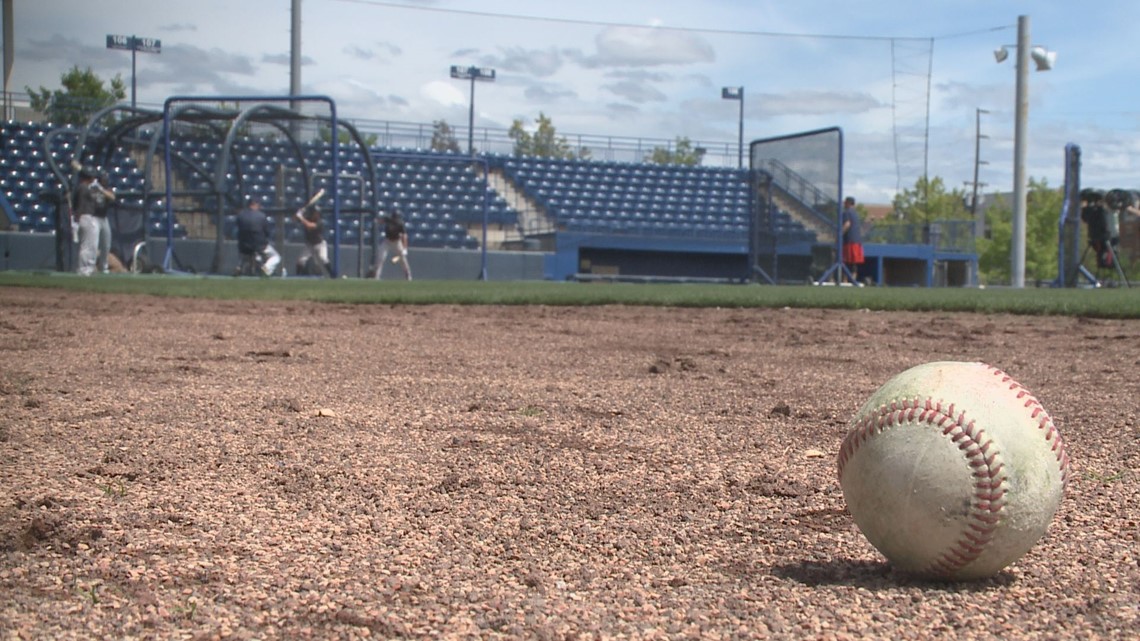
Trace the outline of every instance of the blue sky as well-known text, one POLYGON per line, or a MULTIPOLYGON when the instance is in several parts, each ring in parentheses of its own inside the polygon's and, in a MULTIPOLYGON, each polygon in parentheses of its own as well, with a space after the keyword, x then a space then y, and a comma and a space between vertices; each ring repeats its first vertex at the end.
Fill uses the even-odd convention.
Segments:
MULTIPOLYGON (((1079 3, 1048 0, 881 0, 874 2, 743 0, 646 0, 553 2, 534 0, 302 0, 303 92, 333 96, 342 116, 373 120, 467 123, 468 85, 447 77, 450 64, 494 66, 497 82, 478 87, 476 126, 508 127, 515 117, 531 122, 542 110, 561 132, 731 142, 737 138, 738 104, 721 100, 721 86, 745 86, 745 141, 830 126, 842 126, 846 144, 845 191, 867 202, 888 202, 898 186, 910 188, 925 167, 953 188, 973 179, 976 109, 982 108, 981 177, 986 192, 1012 189, 1015 58, 995 64, 993 49, 1016 43, 1018 15, 1030 16, 1032 42, 1058 53, 1054 70, 1029 73, 1029 176, 1060 185, 1064 143, 1081 144, 1085 186, 1140 188, 1140 152, 1136 30, 1140 20, 1140 2, 1116 0, 1079 3), (930 92, 928 137, 926 91, 928 77, 930 92)), ((289 91, 290 0, 150 0, 15 2, 15 63, 10 89, 57 87, 60 75, 77 63, 108 79, 118 73, 130 83, 130 54, 104 48, 107 33, 161 38, 161 55, 138 54, 138 100, 156 105, 172 94, 283 94, 289 91)))

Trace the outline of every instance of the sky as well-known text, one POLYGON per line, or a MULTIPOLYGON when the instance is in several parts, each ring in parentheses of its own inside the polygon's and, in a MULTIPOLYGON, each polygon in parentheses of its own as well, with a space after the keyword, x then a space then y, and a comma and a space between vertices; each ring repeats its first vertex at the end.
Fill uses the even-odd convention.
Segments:
MULTIPOLYGON (((888 203, 898 190, 912 188, 923 173, 942 179, 948 189, 970 190, 977 157, 983 193, 1012 191, 1018 16, 1028 15, 1031 44, 1057 53, 1053 70, 1028 72, 1027 176, 1061 186, 1065 143, 1082 146, 1082 186, 1140 189, 1140 88, 1136 24, 1140 24, 1140 3, 1130 0, 928 0, 833 1, 829 0, 575 0, 302 0, 302 93, 332 96, 341 118, 430 123, 440 119, 466 130, 470 84, 449 78, 450 65, 494 67, 496 80, 476 86, 475 127, 508 128, 516 118, 530 124, 542 111, 561 133, 674 140, 681 137, 734 151, 741 104, 721 99, 722 86, 744 86, 744 140, 749 141, 836 126, 844 132, 844 192, 866 203, 888 203), (1005 44, 1011 51, 1005 63, 995 63, 994 50, 1005 44)), ((77 64, 107 79, 121 74, 130 100, 131 53, 106 48, 107 34, 161 39, 161 54, 138 54, 135 78, 139 105, 160 106, 169 95, 284 95, 290 88, 291 0, 53 0, 14 3, 14 64, 8 90, 58 88, 60 76, 77 64)))

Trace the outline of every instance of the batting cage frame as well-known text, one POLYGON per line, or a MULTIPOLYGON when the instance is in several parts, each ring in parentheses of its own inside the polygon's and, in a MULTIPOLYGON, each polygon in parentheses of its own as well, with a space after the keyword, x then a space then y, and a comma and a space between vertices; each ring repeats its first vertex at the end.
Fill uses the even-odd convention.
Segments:
MULTIPOLYGON (((225 239, 224 220, 227 206, 235 209, 244 205, 244 197, 249 195, 243 187, 240 159, 233 151, 235 142, 247 125, 258 124, 272 127, 291 147, 301 168, 303 185, 310 185, 309 170, 302 144, 295 132, 297 126, 307 122, 328 123, 331 173, 340 176, 339 126, 335 100, 321 95, 275 96, 227 95, 177 95, 168 97, 164 102, 162 114, 162 139, 163 145, 167 244, 163 264, 165 270, 170 271, 174 260, 174 166, 173 132, 177 122, 196 123, 216 133, 224 133, 221 152, 217 155, 212 172, 207 171, 216 212, 215 248, 210 272, 221 273, 225 239), (299 109, 283 108, 274 103, 287 103, 293 107, 301 103, 325 103, 328 108, 328 117, 301 113, 299 109), (202 103, 229 103, 255 103, 242 110, 203 107, 202 103), (224 132, 215 124, 220 121, 230 123, 224 132)), ((340 274, 340 222, 341 198, 334 180, 329 198, 332 204, 332 241, 331 272, 335 276, 340 274)), ((363 150, 367 149, 353 127, 348 130, 363 150)), ((279 239, 284 233, 280 225, 277 231, 279 239)), ((291 206, 282 202, 282 213, 291 206)), ((195 170, 202 174, 203 167, 199 166, 195 170)))
MULTIPOLYGON (((491 198, 489 188, 490 164, 487 159, 473 156, 455 156, 440 154, 429 154, 409 152, 392 152, 374 151, 370 153, 373 162, 388 160, 468 165, 473 169, 477 166, 482 168, 481 229, 480 249, 481 255, 479 280, 488 281, 488 256, 487 252, 490 202, 491 198)), ((376 261, 379 254, 379 234, 374 233, 371 247, 376 268, 381 270, 382 266, 376 261)), ((378 210, 373 221, 373 226, 377 231, 380 217, 378 210)), ((378 192, 377 178, 373 179, 373 192, 378 192)), ((383 208, 389 210, 396 207, 391 203, 385 203, 383 208)))
MULTIPOLYGON (((58 183, 57 236, 71 237, 70 195, 78 181, 79 167, 108 175, 116 187, 116 202, 110 216, 116 239, 124 232, 133 237, 140 228, 147 229, 134 247, 117 251, 127 268, 141 271, 132 259, 142 257, 144 263, 159 264, 164 272, 183 270, 175 251, 175 241, 187 235, 187 228, 178 221, 179 213, 207 213, 211 208, 216 242, 210 271, 220 273, 225 235, 226 207, 240 207, 250 188, 242 159, 234 151, 234 144, 251 145, 242 132, 256 129, 267 130, 290 151, 295 167, 278 166, 276 195, 278 212, 277 241, 284 241, 284 220, 289 209, 305 199, 285 189, 281 169, 297 169, 303 189, 313 184, 314 174, 305 151, 308 141, 298 140, 298 133, 327 126, 328 168, 342 176, 340 138, 344 133, 358 147, 362 160, 356 175, 367 188, 361 190, 361 199, 347 210, 370 215, 376 211, 375 170, 366 144, 353 124, 338 120, 335 101, 326 96, 171 96, 161 111, 116 104, 97 111, 82 128, 62 127, 49 131, 44 137, 45 158, 58 183), (222 146, 215 163, 175 152, 172 131, 186 122, 198 126, 198 135, 222 146), (287 101, 291 106, 317 103, 327 106, 327 114, 307 114, 276 105, 287 101), (147 238, 153 241, 163 237, 165 249, 161 262, 152 260, 147 238), (175 168, 209 186, 198 188, 173 174, 175 168), (122 230, 114 229, 116 219, 128 223, 122 230), (242 109, 240 103, 253 103, 242 109)), ((335 188, 329 195, 332 212, 332 266, 334 273, 340 273, 341 220, 347 207, 335 188)), ((60 259, 74 252, 61 242, 60 259)))
POLYGON ((750 143, 750 163, 753 201, 749 246, 751 269, 771 282, 779 280, 779 257, 795 251, 812 255, 814 246, 831 244, 826 237, 834 233, 835 260, 816 282, 820 285, 839 270, 854 278, 842 260, 842 219, 844 138, 842 129, 836 126, 755 140, 750 143), (785 211, 804 228, 814 231, 817 239, 822 236, 824 242, 790 238, 786 228, 776 222, 776 215, 785 211), (771 275, 760 265, 766 258, 770 259, 771 275))
MULTIPOLYGON (((56 201, 55 221, 57 269, 70 269, 75 263, 74 248, 68 239, 75 240, 75 223, 71 198, 78 183, 81 169, 99 174, 105 184, 119 175, 110 173, 119 169, 115 164, 116 156, 124 153, 124 147, 137 147, 140 140, 145 139, 144 127, 158 119, 155 111, 123 104, 116 104, 104 108, 91 115, 82 128, 64 126, 48 131, 43 138, 44 157, 58 184, 51 200, 56 201)), ((145 182, 142 189, 115 189, 116 198, 109 208, 107 216, 112 229, 112 253, 132 272, 150 271, 151 266, 146 246, 146 228, 147 206, 151 201, 145 182)))

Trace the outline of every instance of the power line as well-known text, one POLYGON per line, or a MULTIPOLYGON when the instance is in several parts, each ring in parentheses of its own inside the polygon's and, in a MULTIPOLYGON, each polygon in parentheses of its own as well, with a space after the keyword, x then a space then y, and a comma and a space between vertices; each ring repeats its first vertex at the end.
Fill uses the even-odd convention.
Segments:
MULTIPOLYGON (((441 13, 479 17, 549 23, 659 30, 680 32, 758 37, 860 41, 892 42, 897 41, 931 41, 929 37, 795 33, 690 27, 660 26, 630 23, 512 14, 417 5, 416 6, 380 0, 337 0, 342 3, 355 4, 427 12, 441 13)), ((957 38, 1010 29, 1014 26, 1001 26, 975 31, 944 35, 937 38, 957 38)))

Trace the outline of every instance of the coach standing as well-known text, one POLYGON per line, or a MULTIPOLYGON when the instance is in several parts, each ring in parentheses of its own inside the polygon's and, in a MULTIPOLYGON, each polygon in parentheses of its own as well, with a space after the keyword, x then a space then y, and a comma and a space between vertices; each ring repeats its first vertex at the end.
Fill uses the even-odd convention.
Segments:
POLYGON ((855 207, 855 197, 847 196, 844 201, 844 206, 841 214, 842 222, 842 259, 846 269, 843 282, 851 282, 859 283, 858 273, 860 265, 864 264, 864 256, 861 231, 861 222, 855 207), (850 281, 846 279, 850 277, 850 281))

